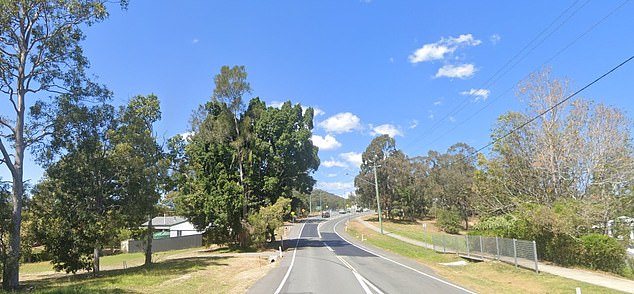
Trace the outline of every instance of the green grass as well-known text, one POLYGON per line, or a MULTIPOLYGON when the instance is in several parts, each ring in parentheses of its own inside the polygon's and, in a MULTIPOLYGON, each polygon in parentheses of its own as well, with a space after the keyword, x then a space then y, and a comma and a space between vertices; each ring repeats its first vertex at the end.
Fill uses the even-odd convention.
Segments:
MULTIPOLYGON (((584 293, 622 293, 610 289, 552 275, 543 273, 537 274, 528 270, 515 268, 514 266, 499 262, 492 262, 470 263, 465 266, 455 267, 444 266, 439 263, 462 260, 454 254, 440 254, 433 251, 403 242, 388 236, 382 235, 370 230, 357 222, 351 222, 347 232, 353 237, 363 235, 368 239, 364 242, 377 247, 418 261, 432 268, 439 275, 462 286, 480 293, 574 293, 576 287, 581 287, 584 293)), ((397 230, 388 229, 389 223, 384 223, 384 227, 388 230, 397 234, 397 230)))
POLYGON ((38 293, 243 293, 256 281, 267 273, 274 265, 269 264, 266 260, 260 257, 235 255, 241 251, 229 248, 220 248, 212 250, 206 250, 201 248, 154 253, 153 257, 154 263, 147 267, 141 266, 144 260, 143 253, 124 254, 102 257, 101 262, 103 268, 98 277, 94 277, 91 273, 65 274, 59 273, 49 276, 52 270, 51 263, 42 263, 26 264, 21 267, 22 273, 44 274, 31 280, 21 281, 21 286, 29 292, 38 293), (127 269, 122 268, 123 261, 129 265, 127 269))
MULTIPOLYGON (((124 261, 128 267, 138 266, 144 263, 144 253, 125 253, 127 254, 122 254, 100 257, 100 266, 105 269, 120 268, 124 268, 124 261)), ((28 263, 22 264, 19 271, 23 274, 33 274, 54 271, 53 266, 50 261, 44 261, 46 262, 28 263)), ((177 250, 165 252, 153 253, 153 261, 159 261, 163 259, 167 256, 184 253, 193 251, 191 249, 185 249, 181 250, 177 250)), ((197 248, 193 250, 199 250, 203 248, 197 248)))

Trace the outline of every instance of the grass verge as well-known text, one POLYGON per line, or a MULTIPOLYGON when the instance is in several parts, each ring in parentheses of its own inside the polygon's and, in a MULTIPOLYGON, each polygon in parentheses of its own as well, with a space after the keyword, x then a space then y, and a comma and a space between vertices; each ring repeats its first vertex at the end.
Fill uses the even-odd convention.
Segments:
MULTIPOLYGON (((356 237, 362 235, 366 238, 365 242, 382 249, 391 252, 416 260, 428 266, 441 276, 447 279, 479 293, 574 293, 576 287, 580 287, 584 293, 622 293, 617 291, 544 273, 539 274, 523 269, 519 269, 507 264, 495 261, 476 263, 470 263, 464 266, 446 266, 439 264, 461 260, 460 258, 454 255, 439 254, 427 249, 412 245, 387 236, 381 235, 369 229, 358 222, 352 220, 349 224, 348 231, 349 235, 356 237)), ((383 226, 387 229, 386 222, 383 226)), ((396 229, 391 232, 397 233, 396 229)))
MULTIPOLYGON (((198 248, 157 253, 154 255, 155 263, 148 267, 138 266, 106 270, 102 270, 100 277, 94 277, 89 273, 84 273, 73 275, 56 274, 22 282, 23 287, 34 293, 243 293, 274 266, 261 256, 240 254, 230 250, 226 254, 224 249, 216 250, 206 250, 198 248)), ((104 257, 101 262, 105 265, 118 265, 125 261, 129 264, 143 264, 143 254, 120 254, 122 255, 104 257)), ((22 267, 28 272, 35 273, 39 270, 51 271, 51 266, 45 267, 41 264, 33 264, 22 267)))

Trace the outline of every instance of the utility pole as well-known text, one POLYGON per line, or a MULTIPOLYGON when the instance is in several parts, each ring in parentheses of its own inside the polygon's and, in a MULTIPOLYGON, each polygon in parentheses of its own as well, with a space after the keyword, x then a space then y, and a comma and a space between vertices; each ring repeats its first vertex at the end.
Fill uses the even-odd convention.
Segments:
POLYGON ((381 210, 379 192, 378 185, 378 181, 376 167, 376 163, 373 163, 373 169, 375 181, 375 186, 376 196, 377 206, 378 216, 381 234, 383 234, 382 218, 382 214, 381 210))
POLYGON ((309 195, 309 217, 312 213, 312 191, 309 195))

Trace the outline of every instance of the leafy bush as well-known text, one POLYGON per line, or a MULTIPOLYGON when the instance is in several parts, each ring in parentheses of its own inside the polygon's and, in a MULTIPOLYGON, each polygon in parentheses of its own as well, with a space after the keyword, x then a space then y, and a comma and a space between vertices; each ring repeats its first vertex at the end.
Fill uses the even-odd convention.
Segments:
POLYGON ((475 235, 490 236, 509 237, 516 228, 516 218, 511 215, 500 215, 481 219, 478 223, 474 225, 472 229, 475 231, 475 235))
POLYGON ((548 259, 560 265, 567 266, 581 264, 580 256, 583 251, 583 244, 579 239, 569 235, 563 234, 554 234, 551 239, 547 241, 545 254, 548 259))
POLYGON ((271 241, 275 240, 274 230, 283 225, 283 218, 290 210, 291 199, 280 197, 274 205, 263 207, 256 213, 249 215, 248 220, 248 228, 250 241, 258 247, 262 247, 269 237, 271 241))
POLYGON ((460 231, 461 227, 461 218, 458 212, 454 210, 439 209, 437 216, 437 223, 440 229, 450 234, 456 234, 460 231))
POLYGON ((617 273, 621 273, 625 267, 626 249, 615 239, 606 235, 596 234, 590 234, 580 237, 583 244, 583 252, 580 263, 593 269, 597 269, 617 273))

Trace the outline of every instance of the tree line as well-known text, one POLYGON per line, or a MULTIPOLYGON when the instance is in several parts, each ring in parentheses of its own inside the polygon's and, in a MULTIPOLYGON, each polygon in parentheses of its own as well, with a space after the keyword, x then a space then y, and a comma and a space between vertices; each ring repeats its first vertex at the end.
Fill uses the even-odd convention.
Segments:
MULTIPOLYGON (((16 290, 19 285, 19 264, 34 256, 31 251, 34 246, 43 246, 55 269, 73 273, 80 270, 99 271, 99 259, 105 247, 118 246, 119 241, 132 237, 146 239, 146 265, 152 262, 152 218, 168 211, 186 216, 214 242, 260 246, 267 240, 275 240, 274 230, 291 209, 307 206, 298 196, 310 193, 315 182, 311 175, 319 167, 318 150, 311 142, 314 110, 289 101, 278 108, 268 106, 258 98, 246 100, 251 91, 244 66, 224 66, 214 80, 215 87, 211 98, 193 113, 189 136, 179 135, 164 141, 158 139, 152 127, 161 119, 160 99, 153 94, 135 96, 122 106, 112 105, 113 93, 104 85, 97 83, 88 72, 90 65, 81 45, 84 35, 82 29, 107 19, 109 1, 99 0, 9 0, 0 2, 0 89, 7 106, 0 115, 0 167, 7 169, 11 175, 10 181, 0 180, 0 263, 4 290, 16 290), (45 171, 42 180, 34 185, 24 180, 24 160, 26 152, 31 152, 45 171), (148 228, 138 228, 147 219, 148 228)), ((122 8, 126 9, 127 1, 120 1, 122 8)))
MULTIPOLYGON (((362 155, 363 163, 355 179, 356 193, 359 201, 375 206, 373 169, 376 164, 381 206, 386 217, 411 219, 423 217, 438 217, 438 223, 447 231, 453 233, 470 229, 470 220, 476 218, 480 220, 473 229, 483 234, 536 240, 542 257, 564 264, 580 264, 582 238, 598 238, 613 245, 616 240, 604 236, 610 234, 620 238, 625 246, 630 244, 630 224, 619 222, 622 216, 634 217, 633 176, 634 150, 632 145, 631 122, 621 109, 579 98, 545 112, 567 97, 569 81, 553 77, 548 67, 532 74, 517 85, 517 96, 527 105, 524 111, 510 111, 499 116, 492 129, 491 138, 494 143, 488 154, 476 153, 474 148, 464 143, 456 143, 443 153, 431 150, 424 156, 409 157, 396 147, 395 140, 386 135, 375 137, 362 155), (536 121, 522 127, 526 122, 534 116, 536 121), (594 234, 605 235, 585 237, 594 234)), ((621 265, 624 258, 624 249, 621 245, 617 259, 621 265)))

